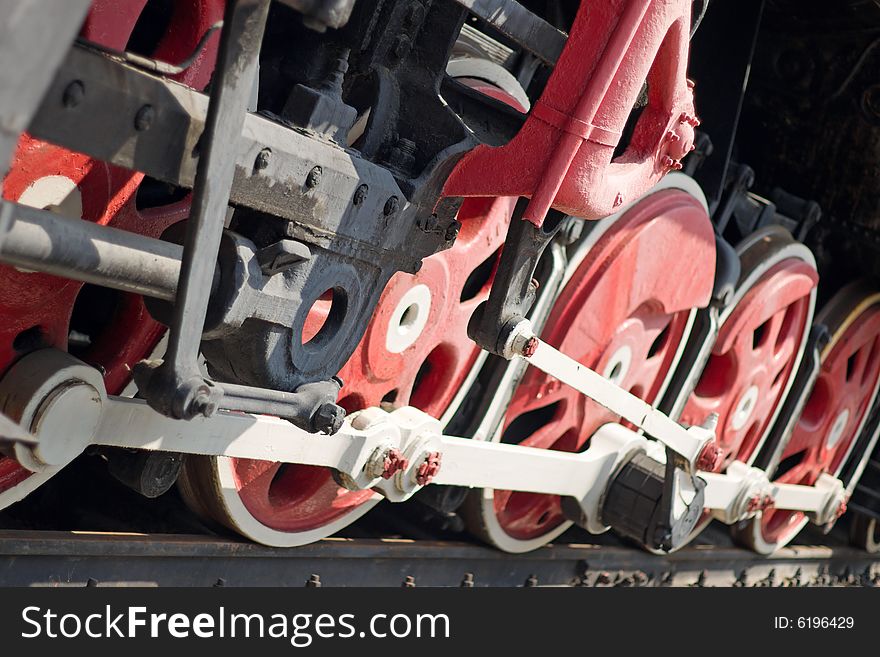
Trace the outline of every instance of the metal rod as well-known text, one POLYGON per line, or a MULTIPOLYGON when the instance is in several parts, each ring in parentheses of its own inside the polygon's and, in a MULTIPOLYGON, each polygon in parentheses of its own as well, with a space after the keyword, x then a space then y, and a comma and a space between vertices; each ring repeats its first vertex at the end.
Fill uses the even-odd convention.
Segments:
POLYGON ((179 245, 82 220, 66 218, 49 212, 0 200, 0 215, 10 214, 12 219, 0 247, 0 262, 27 270, 42 272, 168 301, 174 301, 183 250, 179 245))
POLYGON ((188 224, 174 315, 171 325, 165 365, 171 368, 175 379, 180 382, 201 376, 197 360, 210 294, 210 282, 214 270, 233 180, 237 148, 258 65, 258 56, 268 12, 269 0, 230 0, 224 19, 217 70, 210 99, 195 182, 191 214, 188 224))

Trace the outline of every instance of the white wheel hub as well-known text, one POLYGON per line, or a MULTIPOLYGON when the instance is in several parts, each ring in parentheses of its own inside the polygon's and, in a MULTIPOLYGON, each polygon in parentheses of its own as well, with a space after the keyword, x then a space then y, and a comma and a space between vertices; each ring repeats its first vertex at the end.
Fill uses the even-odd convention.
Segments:
POLYGON ((407 291, 400 300, 390 318, 386 340, 386 349, 392 353, 401 353, 416 342, 422 333, 427 323, 431 308, 431 293, 429 287, 423 284, 419 284, 407 291))
POLYGON ((629 346, 624 345, 613 354, 606 365, 603 371, 603 377, 607 379, 616 385, 620 385, 628 373, 632 363, 632 350, 629 346))
POLYGON ((836 446, 840 440, 848 423, 850 413, 848 409, 843 409, 835 420, 826 437, 825 442, 825 449, 830 450, 836 446))
POLYGON ((753 385, 742 395, 736 407, 731 419, 731 425, 734 430, 738 431, 745 427, 748 421, 751 417, 757 404, 759 393, 758 387, 753 385))

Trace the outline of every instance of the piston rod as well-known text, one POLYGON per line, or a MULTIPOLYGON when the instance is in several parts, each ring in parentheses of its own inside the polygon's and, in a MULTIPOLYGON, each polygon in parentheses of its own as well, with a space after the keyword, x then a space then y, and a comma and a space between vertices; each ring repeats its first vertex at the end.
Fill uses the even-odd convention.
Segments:
POLYGON ((181 264, 182 247, 176 244, 83 220, 67 218, 50 212, 0 200, 3 213, 11 213, 12 217, 6 233, 0 237, 0 262, 25 270, 41 272, 168 301, 174 301, 181 264))

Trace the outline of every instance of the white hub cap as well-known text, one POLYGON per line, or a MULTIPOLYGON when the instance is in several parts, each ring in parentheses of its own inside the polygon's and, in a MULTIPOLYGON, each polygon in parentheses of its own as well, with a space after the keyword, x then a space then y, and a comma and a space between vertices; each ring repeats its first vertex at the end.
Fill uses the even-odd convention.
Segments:
POLYGON ((747 389, 738 402, 731 419, 731 426, 736 431, 741 430, 746 424, 752 415, 758 401, 759 389, 754 385, 747 389))
POLYGON ((840 440, 848 422, 850 413, 848 409, 843 409, 837 417, 834 422, 826 437, 825 444, 825 449, 830 450, 834 448, 840 440))
POLYGON ((19 360, 0 380, 0 404, 11 419, 33 434, 39 442, 34 446, 17 443, 14 448, 16 458, 22 466, 33 472, 43 472, 63 466, 81 453, 92 441, 99 426, 106 394, 101 373, 68 354, 54 349, 43 349, 29 354, 19 360))
POLYGON ((416 342, 426 326, 430 314, 431 304, 431 291, 425 284, 419 284, 407 291, 400 300, 390 318, 386 340, 386 349, 392 353, 401 353, 416 342))
POLYGON ((625 378, 630 369, 632 362, 632 349, 628 346, 624 345, 615 352, 609 360, 603 371, 603 377, 615 384, 619 386, 625 378))
POLYGON ((83 210, 82 195, 76 183, 68 177, 59 175, 49 175, 36 180, 29 185, 20 196, 17 202, 23 205, 49 211, 69 218, 82 218, 83 210))

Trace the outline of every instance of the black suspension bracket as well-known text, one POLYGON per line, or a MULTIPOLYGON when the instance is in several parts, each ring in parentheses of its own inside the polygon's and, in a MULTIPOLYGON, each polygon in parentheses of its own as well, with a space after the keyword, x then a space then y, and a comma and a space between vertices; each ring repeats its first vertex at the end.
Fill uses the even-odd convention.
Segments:
POLYGON ((289 419, 302 428, 330 433, 338 430, 346 413, 335 403, 341 384, 338 380, 303 384, 293 392, 266 390, 236 384, 216 383, 203 375, 198 359, 235 170, 235 152, 245 119, 258 68, 258 59, 269 8, 270 0, 229 0, 223 24, 217 69, 210 97, 204 131, 198 146, 200 156, 195 178, 191 215, 188 221, 180 272, 170 328, 168 349, 163 360, 143 361, 136 366, 134 376, 141 393, 154 409, 167 416, 179 419, 191 419, 199 415, 210 416, 219 408, 249 412, 274 414, 289 419))
POLYGON ((489 297, 474 313, 468 325, 468 336, 481 347, 494 354, 509 357, 505 348, 520 323, 524 320, 536 297, 538 283, 534 276, 541 255, 565 222, 566 215, 552 210, 542 227, 538 227, 522 218, 529 199, 520 199, 514 211, 489 297))

